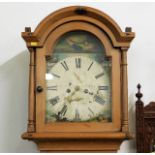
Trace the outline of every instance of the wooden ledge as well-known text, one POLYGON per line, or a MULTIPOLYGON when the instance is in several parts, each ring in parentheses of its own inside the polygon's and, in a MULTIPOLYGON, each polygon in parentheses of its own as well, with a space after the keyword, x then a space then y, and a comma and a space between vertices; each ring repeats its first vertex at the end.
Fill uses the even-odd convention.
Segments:
POLYGON ((87 133, 85 132, 77 132, 67 133, 61 132, 37 133, 29 133, 25 132, 27 133, 23 133, 22 138, 34 141, 37 145, 41 153, 42 152, 117 152, 117 151, 120 147, 121 144, 124 139, 128 139, 128 134, 121 132, 107 132, 101 133, 103 132, 98 133, 92 132, 87 133))
POLYGON ((35 140, 44 139, 54 139, 52 140, 57 139, 123 139, 128 138, 126 134, 122 132, 105 133, 83 133, 85 132, 81 133, 59 133, 61 132, 53 133, 26 133, 28 132, 22 134, 22 136, 23 139, 35 140))

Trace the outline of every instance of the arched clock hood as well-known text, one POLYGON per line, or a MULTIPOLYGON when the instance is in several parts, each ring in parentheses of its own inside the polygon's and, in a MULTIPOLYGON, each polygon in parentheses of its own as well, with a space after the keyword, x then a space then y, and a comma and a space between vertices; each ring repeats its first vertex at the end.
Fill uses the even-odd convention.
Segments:
POLYGON ((33 46, 43 46, 44 43, 52 31, 61 25, 70 22, 79 21, 89 23, 94 25, 101 29, 102 31, 106 32, 107 35, 110 39, 113 45, 113 47, 129 47, 132 40, 135 36, 135 32, 131 32, 131 28, 126 28, 126 32, 122 32, 122 31, 116 22, 109 16, 105 13, 98 10, 90 7, 80 6, 73 6, 69 7, 63 8, 50 14, 39 23, 34 32, 30 33, 30 31, 21 33, 23 38, 24 38, 27 43, 28 47, 33 46), (36 42, 36 44, 34 43, 31 44, 31 41, 36 42))

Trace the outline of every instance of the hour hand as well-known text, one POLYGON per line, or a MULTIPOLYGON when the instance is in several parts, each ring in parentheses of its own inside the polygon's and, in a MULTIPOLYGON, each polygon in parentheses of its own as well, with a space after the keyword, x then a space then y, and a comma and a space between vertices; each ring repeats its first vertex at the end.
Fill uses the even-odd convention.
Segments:
POLYGON ((80 97, 78 97, 74 99, 71 100, 74 101, 80 101, 84 99, 80 97))

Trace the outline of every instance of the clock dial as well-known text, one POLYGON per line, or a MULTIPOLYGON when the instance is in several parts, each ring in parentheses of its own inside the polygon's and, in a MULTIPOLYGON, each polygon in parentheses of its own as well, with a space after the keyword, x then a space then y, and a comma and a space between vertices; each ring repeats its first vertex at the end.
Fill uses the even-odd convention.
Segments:
POLYGON ((107 72, 102 65, 88 57, 84 56, 70 56, 57 63, 50 69, 46 75, 47 89, 47 105, 48 113, 50 113, 51 120, 58 121, 64 120, 69 121, 87 121, 97 119, 99 116, 104 118, 104 113, 109 106, 110 102, 110 87, 111 87, 109 79, 107 72), (60 76, 58 78, 55 74, 60 76))
MULTIPOLYGON (((71 52, 56 52, 52 57, 47 59, 46 88, 46 122, 66 121, 75 122, 98 121, 105 121, 103 122, 111 121, 111 63, 110 59, 106 58, 101 49, 97 52, 93 53, 90 48, 89 51, 80 53, 75 51, 71 50, 71 52)), ((75 50, 82 50, 84 47, 80 41, 74 36, 72 39, 70 36, 65 39, 69 42, 70 46, 75 48, 75 50)), ((88 40, 85 44, 90 46, 88 40)), ((90 36, 87 37, 90 39, 90 36)), ((70 50, 68 47, 68 51, 70 50)), ((93 50, 97 48, 93 48, 93 50)))

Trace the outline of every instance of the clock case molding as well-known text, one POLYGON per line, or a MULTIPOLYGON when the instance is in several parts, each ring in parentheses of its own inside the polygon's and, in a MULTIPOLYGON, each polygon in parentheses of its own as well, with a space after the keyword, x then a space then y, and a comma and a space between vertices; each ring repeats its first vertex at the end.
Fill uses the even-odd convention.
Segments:
POLYGON ((130 27, 126 28, 125 32, 122 32, 120 28, 113 19, 104 13, 93 8, 81 6, 73 6, 71 7, 63 8, 47 16, 37 27, 33 33, 30 27, 26 27, 24 32, 22 32, 22 36, 25 41, 30 53, 29 83, 29 98, 28 121, 28 125, 27 132, 23 133, 22 138, 34 141, 38 145, 40 152, 73 151, 83 151, 115 152, 118 150, 121 143, 124 139, 129 139, 132 137, 129 132, 128 121, 128 99, 127 64, 127 51, 129 48, 131 42, 135 36, 130 27), (94 123, 91 124, 87 123, 80 125, 80 123, 70 124, 65 123, 53 125, 44 125, 44 111, 45 107, 41 104, 45 102, 44 92, 45 84, 44 76, 45 76, 45 59, 43 58, 50 56, 53 48, 58 39, 65 33, 70 31, 74 31, 76 30, 82 30, 90 32, 99 38, 105 47, 107 56, 112 56, 113 62, 112 71, 113 79, 112 93, 114 100, 112 114, 112 122, 108 124, 101 123, 98 125, 94 123), (37 87, 41 85, 44 87, 37 87))

